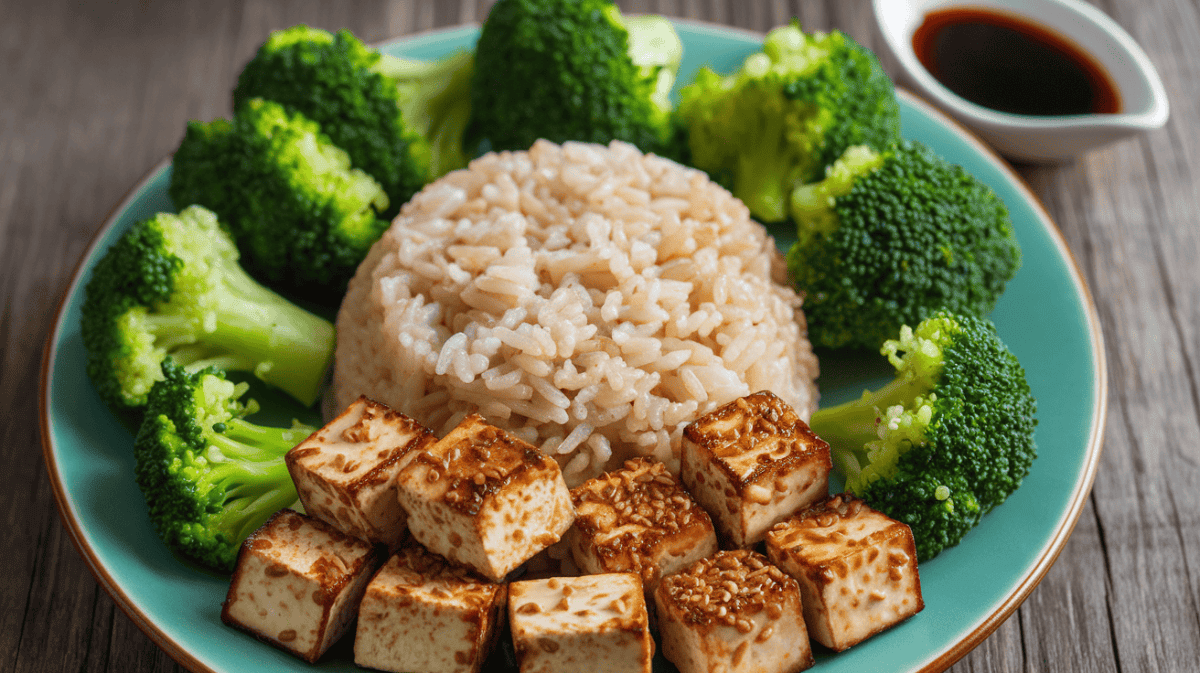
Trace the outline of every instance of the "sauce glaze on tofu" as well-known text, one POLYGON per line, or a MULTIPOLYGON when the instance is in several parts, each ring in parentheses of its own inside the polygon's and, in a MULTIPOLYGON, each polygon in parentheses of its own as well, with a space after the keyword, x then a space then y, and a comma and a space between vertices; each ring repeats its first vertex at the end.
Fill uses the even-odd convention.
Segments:
POLYGON ((221 613, 224 622, 312 663, 349 630, 368 582, 383 560, 380 549, 345 534, 317 519, 284 508, 244 541, 221 613))
POLYGON ((285 461, 306 512, 350 535, 396 549, 407 533, 407 515, 397 499, 395 480, 399 472, 416 453, 437 441, 432 432, 404 414, 361 396, 342 413, 287 453, 285 461))
POLYGON ((735 547, 749 547, 759 542, 772 525, 827 495, 829 473, 832 467, 828 444, 815 435, 804 421, 782 400, 768 391, 761 391, 733 401, 703 416, 685 428, 681 450, 681 477, 693 496, 710 514, 724 540, 735 547))
POLYGON ((432 551, 469 566, 493 581, 502 581, 507 574, 545 548, 557 542, 574 521, 575 512, 558 464, 521 439, 485 422, 478 414, 471 414, 437 443, 417 453, 397 478, 398 498, 409 515, 409 529, 415 539, 432 551))
POLYGON ((499 428, 481 421, 471 428, 470 441, 462 441, 437 452, 427 450, 417 454, 415 460, 427 467, 426 479, 431 482, 443 480, 442 498, 445 503, 465 515, 474 516, 478 514, 488 497, 500 491, 508 484, 520 482, 527 473, 544 468, 547 460, 536 448, 499 428))
POLYGON ((793 673, 812 666, 814 661, 802 613, 799 589, 795 580, 770 563, 761 553, 743 549, 721 552, 696 562, 681 572, 665 577, 654 594, 664 655, 684 673, 793 673))
POLYGON ((430 673, 478 673, 495 643, 505 611, 507 586, 489 582, 463 566, 451 563, 417 545, 404 547, 388 559, 369 584, 360 606, 354 645, 355 663, 364 667, 392 672, 419 671, 430 673))
POLYGON ((566 536, 574 562, 586 573, 634 572, 639 574, 647 592, 653 591, 662 577, 717 551, 717 539, 709 516, 693 499, 662 463, 649 458, 638 458, 627 461, 622 469, 612 471, 588 481, 570 492, 578 517, 566 536))
POLYGON ((557 673, 567 671, 588 671, 594 673, 651 673, 655 646, 650 630, 648 613, 640 580, 633 573, 610 573, 604 574, 517 581, 509 585, 509 618, 515 651, 522 673, 557 673))
POLYGON ((833 496, 777 525, 768 533, 766 545, 770 559, 798 580, 803 597, 805 618, 812 638, 835 651, 841 651, 919 612, 923 607, 915 544, 909 527, 871 508, 855 496, 841 494, 833 496))

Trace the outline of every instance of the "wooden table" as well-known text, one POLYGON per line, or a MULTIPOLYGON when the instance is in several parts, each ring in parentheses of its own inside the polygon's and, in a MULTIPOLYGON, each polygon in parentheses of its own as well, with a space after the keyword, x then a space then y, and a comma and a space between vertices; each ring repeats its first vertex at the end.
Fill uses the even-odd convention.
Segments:
MULTIPOLYGON (((3 532, 0 554, 0 670, 24 673, 70 671, 137 673, 180 669, 118 609, 93 578, 60 520, 40 449, 37 393, 43 345, 76 264, 110 210, 140 178, 175 148, 186 120, 228 116, 231 88, 239 69, 271 30, 300 22, 331 28, 346 26, 368 42, 483 18, 490 3, 485 0, 314 2, 264 0, 195 2, 80 2, 11 0, 0 11, 0 294, 0 453, 6 485, 0 492, 3 532)), ((1104 333, 1109 376, 1105 445, 1091 495, 1058 561, 1016 613, 951 669, 955 671, 1200 671, 1200 259, 1200 12, 1196 3, 1183 0, 1102 0, 1095 2, 1140 40, 1166 81, 1173 113, 1166 129, 1108 146, 1060 166, 1016 166, 1057 222, 1091 287, 1104 333)), ((650 0, 622 2, 625 11, 652 12, 763 31, 797 16, 808 29, 839 28, 871 47, 878 46, 867 0, 809 2, 774 0, 650 0)))

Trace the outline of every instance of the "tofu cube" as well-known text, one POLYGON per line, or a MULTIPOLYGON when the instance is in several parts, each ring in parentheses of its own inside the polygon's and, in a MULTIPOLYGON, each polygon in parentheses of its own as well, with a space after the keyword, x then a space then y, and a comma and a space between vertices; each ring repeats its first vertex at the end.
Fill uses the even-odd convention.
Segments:
POLYGON ((492 581, 502 581, 507 574, 542 550, 558 541, 576 517, 569 492, 558 464, 529 444, 471 414, 438 442, 419 452, 401 472, 397 480, 399 501, 408 513, 411 536, 429 549, 453 561, 468 565, 492 581))
POLYGON ((489 582, 465 567, 453 564, 417 545, 402 548, 388 560, 371 581, 361 602, 354 645, 354 660, 359 666, 392 672, 417 671, 424 673, 477 673, 495 644, 506 603, 506 586, 489 582))
POLYGON ((380 549, 343 533, 319 520, 286 509, 280 511, 246 539, 241 548, 221 615, 223 622, 313 663, 349 629, 358 610, 359 602, 370 579, 384 559, 380 549))
POLYGON ((919 612, 923 606, 914 540, 909 527, 869 507, 856 497, 844 494, 832 497, 776 526, 767 535, 766 546, 770 559, 799 582, 803 600, 805 619, 813 639, 836 651, 841 651, 919 612))
POLYGON ((626 462, 623 468, 609 472, 572 489, 571 494, 577 518, 566 536, 573 560, 582 572, 592 574, 620 572, 639 573, 646 593, 653 592, 661 578, 717 551, 717 538, 710 518, 662 463, 648 458, 637 458, 626 462))
POLYGON ((681 478, 696 499, 710 514, 721 538, 729 546, 747 548, 760 542, 770 527, 801 509, 827 496, 831 462, 828 444, 816 436, 788 405, 770 392, 762 391, 736 400, 698 419, 685 428, 681 447, 681 478))
POLYGON ((814 659, 802 613, 800 593, 796 581, 774 566, 763 555, 753 551, 740 549, 720 552, 664 579, 654 594, 663 655, 683 673, 792 673, 812 667, 814 659))
POLYGON ((285 461, 306 512, 350 535, 369 542, 397 548, 407 535, 407 515, 398 502, 395 479, 411 457, 437 440, 433 433, 405 415, 364 397, 360 397, 341 414, 286 454, 285 461))
POLYGON ((651 673, 654 647, 642 585, 637 575, 630 573, 608 573, 568 578, 564 577, 513 582, 509 589, 509 620, 515 650, 521 673, 558 673, 564 671, 588 671, 594 673, 651 673))

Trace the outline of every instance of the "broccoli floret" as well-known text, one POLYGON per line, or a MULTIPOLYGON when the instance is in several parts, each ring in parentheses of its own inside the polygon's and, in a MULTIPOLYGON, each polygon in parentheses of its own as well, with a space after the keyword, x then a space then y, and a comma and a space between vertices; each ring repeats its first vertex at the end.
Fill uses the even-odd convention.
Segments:
POLYGON ((539 137, 559 143, 571 140, 604 143, 619 139, 636 145, 643 151, 671 155, 674 135, 669 95, 682 57, 682 43, 669 20, 655 15, 627 18, 608 0, 501 0, 493 6, 482 27, 476 50, 476 65, 471 88, 471 116, 468 145, 485 139, 493 150, 527 150, 539 137))
POLYGON ((231 382, 215 367, 189 373, 168 359, 163 363, 163 378, 151 389, 146 415, 134 442, 136 482, 144 496, 152 524, 169 548, 216 570, 231 571, 241 542, 277 511, 296 502, 297 493, 284 461, 284 454, 315 430, 296 421, 291 428, 259 426, 244 419, 258 408, 254 401, 241 402, 248 384, 231 382))
POLYGON ((813 431, 830 445, 835 467, 845 477, 846 488, 875 508, 912 527, 920 560, 927 560, 960 541, 991 509, 1004 502, 1020 485, 1035 459, 1036 404, 1020 363, 998 337, 995 327, 988 319, 939 311, 913 328, 901 327, 898 338, 886 341, 880 351, 896 369, 896 378, 878 390, 865 392, 860 399, 816 411, 809 422, 813 431))
POLYGON ((336 305, 361 260, 388 225, 377 216, 388 207, 388 197, 377 182, 361 170, 352 167, 347 153, 333 145, 317 123, 298 113, 288 113, 280 104, 255 98, 242 104, 232 120, 219 119, 208 123, 191 121, 174 156, 169 195, 177 206, 201 205, 215 212, 234 237, 247 270, 274 289, 327 305, 336 305))
POLYGON ((788 267, 798 289, 805 295, 805 311, 814 344, 830 347, 875 348, 904 324, 915 324, 940 309, 980 316, 988 315, 1021 264, 1021 251, 1005 204, 993 190, 958 165, 952 165, 918 142, 904 141, 881 153, 860 146, 850 148, 821 182, 798 187, 791 196, 798 240, 788 252, 788 267))
POLYGON ((820 179, 828 167, 850 146, 865 145, 881 150, 899 139, 899 108, 893 85, 873 53, 840 31, 804 33, 797 22, 768 32, 761 51, 747 57, 737 72, 722 76, 706 66, 698 71, 694 82, 682 89, 676 114, 686 134, 690 164, 705 171, 747 204, 754 217, 766 223, 787 220, 789 198, 794 185, 820 179))
POLYGON ((315 402, 336 342, 333 324, 296 306, 251 278, 239 265, 237 249, 212 212, 195 205, 178 214, 161 213, 136 224, 121 236, 96 264, 86 287, 80 329, 87 354, 87 371, 101 397, 115 409, 134 412, 145 405, 152 385, 162 378, 161 364, 169 355, 178 365, 195 368, 212 365, 231 370, 254 372, 257 377, 286 391, 307 407, 315 402))
POLYGON ((472 55, 467 49, 433 61, 392 57, 370 48, 346 29, 333 33, 302 24, 272 33, 240 74, 233 96, 235 110, 257 97, 275 101, 317 122, 334 144, 347 152, 353 165, 379 181, 391 203, 383 217, 389 219, 429 181, 466 164, 462 138, 469 116, 472 55))

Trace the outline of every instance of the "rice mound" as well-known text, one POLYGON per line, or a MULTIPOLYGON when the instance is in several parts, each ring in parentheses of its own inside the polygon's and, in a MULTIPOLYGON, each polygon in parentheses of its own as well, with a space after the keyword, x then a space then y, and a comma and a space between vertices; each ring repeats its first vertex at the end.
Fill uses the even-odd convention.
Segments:
POLYGON ((687 423, 733 399, 760 390, 771 390, 807 420, 816 407, 818 363, 809 343, 799 297, 786 283, 784 261, 762 226, 752 221, 745 205, 702 173, 620 142, 604 145, 539 141, 528 151, 491 153, 430 184, 409 202, 359 267, 337 317, 338 341, 333 379, 334 403, 343 409, 361 394, 400 410, 441 436, 474 411, 558 459, 572 487, 633 456, 653 456, 678 473, 681 434, 687 423))

